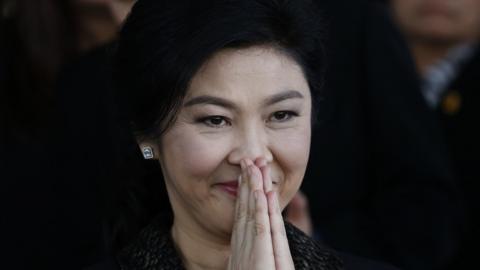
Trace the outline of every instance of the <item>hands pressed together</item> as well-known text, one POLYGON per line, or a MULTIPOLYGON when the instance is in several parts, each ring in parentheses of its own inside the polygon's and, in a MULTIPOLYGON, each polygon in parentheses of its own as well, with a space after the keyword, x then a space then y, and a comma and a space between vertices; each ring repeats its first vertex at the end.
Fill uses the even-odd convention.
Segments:
POLYGON ((278 269, 285 270, 293 270, 294 266, 289 247, 277 193, 273 189, 270 169, 266 164, 265 160, 259 159, 254 162, 247 159, 241 161, 241 168, 242 172, 239 178, 239 186, 237 192, 237 196, 234 221, 231 242, 231 254, 227 269, 232 270, 254 269, 265 270, 278 269))

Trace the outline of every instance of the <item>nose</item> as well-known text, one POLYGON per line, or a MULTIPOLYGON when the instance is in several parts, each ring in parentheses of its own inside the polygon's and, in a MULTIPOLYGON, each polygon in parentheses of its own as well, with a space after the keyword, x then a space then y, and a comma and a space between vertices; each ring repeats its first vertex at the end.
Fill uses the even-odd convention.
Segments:
POLYGON ((268 137, 266 133, 263 129, 259 128, 249 128, 240 132, 235 138, 234 146, 232 150, 228 156, 228 162, 235 165, 239 165, 241 160, 247 158, 253 161, 259 158, 263 158, 269 163, 273 160, 273 156, 270 150, 268 137))

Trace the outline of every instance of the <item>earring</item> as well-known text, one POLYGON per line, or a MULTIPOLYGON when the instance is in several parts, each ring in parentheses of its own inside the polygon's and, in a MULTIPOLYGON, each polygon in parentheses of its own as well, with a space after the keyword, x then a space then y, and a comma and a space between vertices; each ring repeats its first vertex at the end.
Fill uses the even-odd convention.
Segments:
POLYGON ((153 150, 151 147, 147 146, 142 148, 142 152, 144 159, 153 159, 154 155, 153 150))

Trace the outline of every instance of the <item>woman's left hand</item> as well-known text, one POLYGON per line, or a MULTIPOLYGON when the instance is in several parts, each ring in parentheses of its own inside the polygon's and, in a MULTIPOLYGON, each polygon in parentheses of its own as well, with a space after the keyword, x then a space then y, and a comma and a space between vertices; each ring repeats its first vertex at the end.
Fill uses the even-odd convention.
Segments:
POLYGON ((273 189, 270 170, 265 160, 257 159, 255 163, 250 160, 246 160, 242 161, 242 174, 237 197, 236 206, 235 221, 232 233, 231 249, 232 253, 229 260, 228 269, 247 269, 276 270, 294 270, 293 260, 290 251, 287 237, 277 193, 273 189))
POLYGON ((271 175, 271 170, 264 159, 257 159, 255 165, 259 167, 262 175, 264 186, 264 190, 267 197, 270 228, 274 255, 276 270, 289 270, 294 269, 294 265, 289 246, 280 204, 277 192, 273 190, 273 185, 271 175))

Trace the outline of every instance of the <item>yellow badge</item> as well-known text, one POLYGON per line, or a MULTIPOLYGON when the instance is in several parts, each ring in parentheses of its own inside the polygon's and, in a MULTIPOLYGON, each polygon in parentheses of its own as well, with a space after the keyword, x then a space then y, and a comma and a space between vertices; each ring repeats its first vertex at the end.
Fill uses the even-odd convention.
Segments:
POLYGON ((442 107, 445 114, 450 115, 454 115, 458 113, 462 105, 462 98, 459 92, 457 91, 449 91, 445 96, 443 99, 442 103, 442 107))

